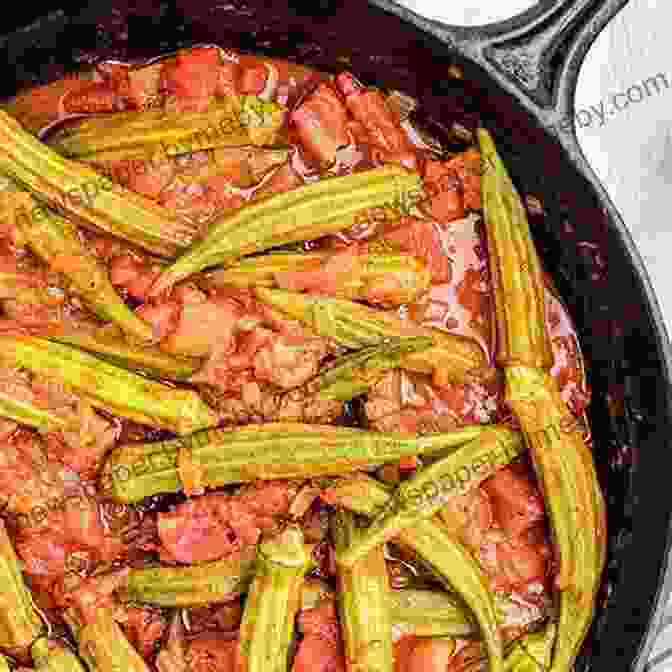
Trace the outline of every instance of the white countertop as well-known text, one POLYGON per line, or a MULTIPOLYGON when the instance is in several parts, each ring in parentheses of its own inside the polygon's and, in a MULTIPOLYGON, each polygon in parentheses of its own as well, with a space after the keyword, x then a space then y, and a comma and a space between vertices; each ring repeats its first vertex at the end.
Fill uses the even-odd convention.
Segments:
MULTIPOLYGON (((668 326, 668 333, 672 332, 672 261, 667 257, 672 251, 671 205, 668 200, 672 183, 672 37, 670 33, 672 6, 667 0, 631 0, 600 34, 588 53, 581 69, 576 94, 577 134, 585 155, 607 190, 629 229, 645 263, 668 326), (614 96, 619 96, 615 102, 622 110, 606 114, 602 123, 596 110, 613 108, 614 96), (644 81, 657 76, 659 84, 658 91, 651 79, 645 87, 644 81), (625 164, 631 165, 626 174, 621 167, 625 164), (666 86, 660 73, 667 78, 666 86)), ((419 14, 455 25, 481 25, 511 17, 536 4, 530 0, 499 0, 493 3, 477 0, 397 0, 419 14)), ((672 601, 650 661, 654 664, 666 649, 672 648, 672 601)), ((672 658, 651 666, 651 672, 672 672, 672 658)))

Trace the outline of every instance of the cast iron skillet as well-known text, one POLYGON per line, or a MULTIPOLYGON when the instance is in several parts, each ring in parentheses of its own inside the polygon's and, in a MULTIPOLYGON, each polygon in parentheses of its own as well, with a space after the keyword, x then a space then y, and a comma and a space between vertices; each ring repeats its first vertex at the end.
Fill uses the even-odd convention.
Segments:
MULTIPOLYGON (((332 71, 348 67, 364 82, 403 90, 421 100, 424 118, 434 120, 435 133, 457 120, 469 129, 484 123, 491 131, 521 191, 539 195, 548 215, 531 219, 535 239, 577 325, 588 364, 593 395, 591 410, 595 457, 608 501, 609 552, 597 616, 576 670, 642 670, 658 627, 670 584, 669 553, 672 504, 668 476, 672 471, 670 351, 660 311, 640 258, 616 210, 583 157, 569 120, 578 68, 593 38, 627 0, 542 0, 537 6, 510 20, 480 28, 445 26, 419 17, 388 0, 311 0, 306 11, 275 0, 166 0, 92 0, 88 6, 73 9, 61 3, 27 27, 0 38, 0 96, 9 96, 25 86, 49 81, 92 61, 108 58, 134 59, 152 56, 195 43, 211 43, 287 58, 332 71), (455 63, 464 69, 465 79, 450 78, 449 69, 455 63)), ((27 5, 22 16, 35 18, 35 5, 27 5)))

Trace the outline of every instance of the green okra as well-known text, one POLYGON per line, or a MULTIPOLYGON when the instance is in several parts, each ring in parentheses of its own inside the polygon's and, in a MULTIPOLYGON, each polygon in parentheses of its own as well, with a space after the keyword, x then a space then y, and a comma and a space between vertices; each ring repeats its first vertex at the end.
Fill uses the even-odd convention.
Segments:
POLYGON ((379 310, 354 302, 322 295, 316 296, 276 289, 258 288, 254 292, 262 302, 305 324, 318 335, 335 340, 338 344, 351 349, 380 345, 391 339, 405 339, 413 337, 432 338, 433 346, 420 351, 407 354, 401 361, 402 368, 429 373, 441 368, 443 376, 459 383, 473 381, 491 374, 485 354, 476 341, 465 337, 453 335, 434 328, 423 327, 412 322, 403 320, 395 313, 379 310))
MULTIPOLYGON (((349 568, 339 566, 337 570, 338 584, 338 605, 346 658, 351 669, 372 670, 379 672, 391 672, 394 666, 393 653, 391 602, 391 592, 383 545, 373 549, 349 568)), ((337 552, 346 550, 360 533, 353 514, 339 509, 331 519, 331 530, 337 552)))
MULTIPOLYGON (((498 628, 498 613, 492 595, 488 587, 488 581, 475 559, 462 543, 454 539, 440 526, 431 520, 419 518, 413 527, 403 529, 396 540, 417 553, 447 585, 449 589, 455 592, 472 612, 488 651, 490 668, 494 672, 502 672, 503 645, 498 628)), ((374 479, 363 475, 358 475, 353 479, 344 479, 343 484, 336 484, 326 492, 328 503, 346 507, 354 512, 372 518, 387 506, 392 497, 390 490, 374 479)))
POLYGON ((246 591, 254 575, 256 552, 256 547, 246 547, 243 551, 225 559, 193 566, 179 567, 154 567, 139 569, 131 569, 125 584, 118 594, 126 601, 155 604, 164 607, 192 607, 227 601, 246 591))
POLYGON ((8 418, 20 424, 31 427, 42 433, 46 433, 69 429, 74 429, 76 422, 75 416, 69 418, 64 414, 58 414, 47 408, 40 407, 16 395, 0 390, 0 417, 8 418))
POLYGON ((572 667, 593 617, 596 595, 604 562, 607 538, 604 500, 598 483, 592 456, 575 419, 562 398, 557 382, 550 374, 552 355, 545 319, 542 267, 531 236, 525 209, 488 132, 479 128, 478 135, 481 152, 490 169, 484 173, 482 181, 485 227, 488 240, 488 255, 493 278, 497 333, 499 346, 497 362, 504 367, 506 401, 517 417, 526 440, 548 510, 554 544, 556 572, 554 586, 559 593, 558 633, 551 668, 555 672, 565 672, 572 667))
POLYGON ((321 579, 313 578, 307 578, 303 585, 301 599, 301 609, 302 611, 318 607, 323 601, 335 599, 335 591, 330 585, 321 579))
POLYGON ((103 361, 83 351, 36 337, 0 335, 0 361, 11 367, 24 368, 41 377, 58 382, 89 401, 94 406, 123 417, 145 424, 173 431, 179 434, 187 434, 216 424, 217 420, 214 413, 193 390, 179 389, 151 380, 103 361))
POLYGON ((489 266, 495 300, 495 318, 497 330, 497 346, 496 361, 501 366, 524 366, 547 369, 553 365, 553 355, 549 336, 545 323, 545 293, 542 266, 532 239, 524 205, 514 186, 490 136, 486 130, 478 129, 478 137, 483 163, 487 168, 483 173, 481 181, 489 266))
POLYGON ((73 651, 66 645, 57 640, 45 637, 41 637, 35 641, 31 647, 31 654, 35 668, 39 672, 86 672, 86 669, 73 651))
POLYGON ((30 646, 42 632, 43 628, 42 622, 34 608, 31 595, 23 579, 21 565, 6 530, 4 522, 0 520, 0 647, 4 650, 13 651, 22 650, 30 646))
POLYGON ((469 441, 484 431, 485 427, 480 425, 469 426, 450 432, 417 437, 396 433, 383 433, 339 426, 292 423, 265 423, 210 430, 163 442, 129 444, 117 448, 111 452, 103 469, 103 489, 118 502, 134 503, 154 494, 184 491, 199 491, 204 487, 220 487, 228 484, 273 479, 290 479, 347 473, 389 461, 396 461, 406 456, 441 452, 469 441))
POLYGON ((504 672, 545 672, 550 669, 551 659, 557 631, 555 624, 549 622, 542 630, 530 633, 514 641, 508 649, 504 664, 504 672))
POLYGON ((346 229, 353 225, 361 211, 394 203, 402 210, 423 191, 420 176, 396 164, 390 164, 363 172, 325 179, 265 198, 223 215, 213 222, 206 237, 194 246, 159 276, 152 289, 152 295, 158 295, 180 281, 208 267, 222 264, 231 265, 243 256, 289 243, 317 238, 346 229))
POLYGON ((254 96, 228 96, 212 102, 206 111, 173 111, 162 108, 125 111, 112 114, 91 116, 74 122, 51 134, 47 141, 51 147, 65 157, 91 161, 128 160, 149 160, 180 155, 220 147, 237 147, 249 145, 271 145, 277 143, 284 120, 285 108, 276 102, 262 100, 254 96))
POLYGON ((93 620, 86 623, 79 622, 73 611, 69 609, 68 622, 72 627, 75 638, 78 644, 78 652, 90 670, 97 672, 150 672, 150 669, 136 649, 130 643, 119 625, 115 620, 111 609, 107 607, 97 607, 93 620))
POLYGON ((464 638, 478 636, 478 628, 464 604, 454 595, 446 591, 415 589, 390 590, 390 610, 395 636, 440 637, 446 636, 464 638))
POLYGON ((287 672, 289 661, 289 653, 294 631, 295 619, 301 605, 301 597, 304 578, 311 562, 310 555, 304 543, 303 534, 299 527, 289 526, 280 534, 263 542, 259 547, 256 573, 247 596, 240 628, 238 669, 247 672, 287 672))
POLYGON ((214 270, 204 274, 204 280, 210 287, 224 287, 231 286, 243 288, 252 287, 276 287, 275 274, 292 271, 304 271, 320 269, 327 253, 321 252, 285 252, 271 251, 262 255, 257 255, 239 260, 237 263, 226 268, 214 270))
MULTIPOLYGON (((562 457, 559 461, 564 489, 564 501, 576 503, 569 513, 573 534, 573 574, 569 586, 559 594, 558 637, 555 647, 551 669, 558 672, 569 668, 577 655, 586 636, 595 614, 595 595, 598 589, 606 557, 607 540, 604 501, 597 479, 590 451, 578 431, 566 438, 559 432, 549 441, 548 431, 544 439, 547 451, 563 449, 562 457)), ((532 441, 538 442, 538 437, 533 437, 532 441)))
POLYGON ((413 352, 419 352, 433 346, 433 340, 429 337, 413 337, 406 339, 392 339, 388 342, 381 345, 361 349, 356 352, 344 355, 335 361, 333 366, 320 374, 318 378, 319 384, 317 395, 320 399, 346 401, 365 393, 377 382, 391 370, 399 367, 404 356, 413 352))
MULTIPOLYGON (((93 311, 98 317, 118 325, 130 339, 141 342, 148 342, 154 339, 152 326, 143 320, 128 307, 117 293, 110 280, 107 270, 97 258, 86 249, 78 234, 76 226, 64 218, 45 208, 41 216, 36 217, 24 210, 16 219, 17 225, 33 252, 54 270, 63 273, 69 284, 71 291, 79 296, 93 311)), ((31 212, 38 207, 38 202, 31 198, 33 205, 31 212)))
POLYGON ((338 279, 337 287, 324 292, 341 298, 366 300, 381 295, 375 299, 388 305, 399 305, 414 302, 430 285, 431 273, 422 261, 412 256, 397 254, 362 254, 348 260, 342 270, 341 276, 337 276, 339 268, 325 268, 334 256, 335 251, 298 253, 278 252, 241 260, 229 268, 215 270, 205 275, 210 286, 263 287, 272 288, 278 286, 277 274, 287 273, 328 271, 338 279), (393 278, 396 283, 395 290, 389 290, 393 278))
POLYGON ((486 426, 480 436, 430 465, 422 469, 398 486, 390 501, 359 538, 337 554, 337 561, 347 567, 352 566, 374 548, 398 536, 399 532, 415 525, 418 520, 431 518, 443 508, 451 498, 458 496, 475 487, 499 469, 521 454, 525 446, 520 434, 504 426, 486 426))
POLYGON ((158 256, 175 257, 179 251, 188 247, 199 233, 197 227, 146 197, 123 188, 84 164, 64 158, 25 130, 19 123, 5 112, 0 109, 0 170, 23 188, 31 192, 43 205, 34 208, 29 215, 33 221, 45 217, 49 207, 55 208, 78 224, 122 238, 158 256))
POLYGON ((423 521, 412 530, 403 532, 400 537, 405 543, 409 543, 440 577, 447 581, 454 591, 458 593, 472 611, 480 629, 480 633, 486 646, 491 672, 500 672, 502 668, 502 641, 498 626, 499 618, 486 578, 468 551, 439 526, 429 521, 423 521))
POLYGON ((106 327, 93 333, 66 329, 50 330, 43 335, 50 340, 66 345, 72 346, 90 353, 116 366, 146 374, 152 377, 186 382, 202 365, 202 361, 196 358, 171 354, 157 347, 148 345, 142 346, 128 343, 117 330, 111 330, 106 327))

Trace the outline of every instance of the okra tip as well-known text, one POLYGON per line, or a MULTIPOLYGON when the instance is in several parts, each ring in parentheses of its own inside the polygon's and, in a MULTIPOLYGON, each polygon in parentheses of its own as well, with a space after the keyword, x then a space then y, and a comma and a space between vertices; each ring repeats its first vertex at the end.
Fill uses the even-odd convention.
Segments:
POLYGON ((279 534, 262 542, 259 548, 260 555, 274 564, 289 568, 299 568, 307 565, 311 560, 304 542, 303 534, 300 528, 296 526, 289 526, 279 534))
POLYGON ((495 143, 489 132, 484 128, 477 128, 477 137, 480 150, 482 154, 494 157, 497 155, 495 143))

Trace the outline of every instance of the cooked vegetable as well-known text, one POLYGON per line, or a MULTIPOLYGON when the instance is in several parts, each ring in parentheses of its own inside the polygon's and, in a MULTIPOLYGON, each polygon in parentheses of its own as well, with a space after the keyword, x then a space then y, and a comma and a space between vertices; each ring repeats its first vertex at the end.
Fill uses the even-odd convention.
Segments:
POLYGON ((361 349, 354 353, 347 354, 337 359, 332 367, 320 374, 318 378, 318 398, 345 401, 365 393, 391 370, 400 366, 402 358, 409 353, 421 351, 431 347, 433 343, 432 339, 428 337, 416 337, 404 339, 395 339, 381 345, 361 349))
POLYGON ((251 96, 234 97, 228 96, 212 102, 207 111, 171 111, 160 108, 121 112, 109 115, 92 116, 68 125, 49 137, 48 144, 65 157, 99 161, 126 159, 151 159, 158 155, 173 156, 222 146, 271 145, 280 140, 279 132, 284 120, 285 110, 281 105, 251 96))
MULTIPOLYGON (((159 256, 173 257, 193 241, 197 233, 197 229, 173 213, 141 195, 122 188, 87 166, 62 157, 24 130, 15 120, 0 109, 0 172, 6 174, 41 201, 61 211, 82 225, 112 234, 159 256)), ((41 206, 29 213, 32 219, 44 217, 47 207, 41 206)))
MULTIPOLYGON (((575 422, 560 396, 555 380, 548 374, 530 369, 525 370, 525 375, 515 366, 507 371, 507 394, 526 434, 533 457, 539 453, 550 455, 558 480, 547 485, 548 497, 558 497, 565 506, 563 512, 571 546, 571 568, 567 585, 555 585, 560 591, 557 639, 551 670, 568 670, 579 651, 594 615, 594 602, 605 560, 606 532, 603 497, 598 484, 591 455, 580 432, 572 428, 575 422), (539 429, 538 412, 544 413, 545 427, 539 429), (530 418, 530 399, 539 406, 530 418), (533 388, 534 394, 514 398, 514 394, 521 395, 533 388)), ((564 559, 560 550, 560 561, 564 559)))
POLYGON ((85 672, 85 668, 71 649, 57 640, 41 637, 34 642, 31 648, 31 654, 35 665, 35 669, 41 672, 85 672))
POLYGON ((458 592, 473 612, 480 627, 480 633, 488 651, 490 671, 494 672, 502 669, 502 648, 501 635, 498 629, 498 614, 487 587, 487 581, 472 559, 468 551, 464 548, 439 526, 427 521, 421 521, 410 532, 407 530, 399 536, 406 544, 410 541, 417 552, 434 570, 438 575, 448 581, 453 589, 458 592))
POLYGON ((246 590, 254 575, 256 551, 255 547, 245 547, 242 552, 221 560, 193 566, 177 567, 153 567, 141 569, 132 569, 120 594, 126 601, 149 603, 165 607, 190 607, 226 601, 246 590))
POLYGON ((27 243, 36 255, 42 259, 53 270, 62 273, 68 281, 70 289, 85 301, 98 316, 119 326, 130 339, 142 342, 154 340, 152 326, 140 318, 126 305, 111 284, 107 270, 97 258, 87 250, 79 237, 76 227, 70 222, 46 208, 41 207, 35 199, 29 197, 32 206, 30 210, 31 215, 25 210, 16 219, 17 225, 27 243))
MULTIPOLYGON (((418 258, 407 255, 381 254, 363 254, 355 257, 351 265, 342 269, 342 274, 337 276, 337 291, 335 295, 341 298, 365 300, 377 289, 395 284, 394 297, 390 291, 385 293, 385 303, 399 305, 413 302, 429 288, 431 277, 429 270, 418 258)), ((278 252, 262 256, 245 259, 226 269, 212 271, 206 276, 209 283, 214 286, 261 287, 278 287, 276 274, 322 271, 335 253, 321 252, 292 253, 278 252)), ((333 294, 325 289, 324 293, 333 294)))
POLYGON ((35 639, 40 635, 43 629, 42 623, 33 607, 33 603, 30 592, 24 582, 20 563, 8 535, 4 522, 0 520, 0 647, 4 650, 11 651, 24 649, 32 644, 35 639))
POLYGON ((521 435, 504 426, 487 426, 481 435, 425 468, 420 470, 409 479, 400 484, 389 502, 361 536, 337 554, 337 561, 345 567, 351 567, 373 549, 397 536, 401 530, 414 527, 418 520, 431 518, 453 497, 463 493, 477 485, 520 454, 524 447, 521 435))
POLYGON ((116 366, 144 373, 150 376, 175 380, 186 380, 197 371, 201 364, 199 359, 171 354, 157 347, 148 345, 140 346, 127 343, 118 330, 105 327, 93 333, 88 333, 70 329, 50 330, 43 335, 50 340, 86 351, 116 366))
POLYGON ((66 414, 57 413, 52 410, 38 406, 18 396, 0 389, 0 417, 7 418, 19 423, 33 428, 42 433, 54 432, 65 429, 72 430, 76 429, 77 419, 74 415, 70 417, 66 414))
POLYGON ((287 672, 289 652, 294 630, 294 622, 301 605, 301 594, 304 576, 310 565, 310 556, 304 544, 303 534, 299 528, 290 526, 277 536, 263 542, 259 548, 256 573, 246 600, 240 629, 238 670, 249 672, 287 672))
POLYGON ((159 493, 177 492, 183 489, 188 493, 198 491, 204 487, 219 487, 227 484, 280 478, 288 479, 344 473, 413 455, 440 452, 475 438, 484 430, 483 426, 469 426, 450 432, 417 437, 402 434, 373 432, 347 427, 293 423, 268 423, 204 431, 182 438, 162 442, 130 444, 115 449, 109 456, 103 470, 104 489, 118 502, 133 503, 159 493))
POLYGON ((404 321, 395 314, 370 308, 361 304, 326 296, 313 296, 281 290, 258 288, 255 292, 261 301, 304 323, 321 336, 334 339, 339 345, 352 349, 383 344, 389 338, 401 339, 420 336, 432 338, 434 347, 404 356, 401 364, 403 368, 428 373, 440 371, 441 378, 459 382, 487 377, 489 373, 484 352, 476 342, 467 338, 446 333, 436 329, 423 327, 404 321))
POLYGON ((403 668, 490 669, 494 672, 569 672, 592 619, 595 596, 606 555, 605 505, 580 417, 589 398, 575 332, 556 292, 548 290, 520 199, 486 131, 477 132, 482 151, 449 152, 408 117, 408 102, 358 83, 349 72, 332 76, 291 64, 213 47, 196 47, 141 67, 102 62, 92 83, 69 78, 22 97, 17 119, 0 112, 0 433, 0 502, 10 516, 0 544, 6 577, 0 621, 0 649, 24 663, 31 653, 37 670, 120 672, 289 671, 397 672, 403 668), (528 448, 546 504, 557 558, 551 562, 541 495, 524 464, 511 464, 528 448), (70 626, 81 660, 50 629, 51 615, 70 626), (45 145, 27 132, 58 118, 45 145), (517 427, 478 423, 512 414, 517 427), (106 323, 98 329, 79 305, 84 304, 106 323), (143 306, 136 312, 120 298, 115 287, 143 306), (63 111, 82 110, 88 118, 62 120, 63 111), (486 241, 476 214, 484 206, 486 241))
POLYGON ((606 540, 604 504, 591 455, 573 417, 562 399, 556 382, 548 372, 552 362, 549 339, 545 326, 542 271, 531 236, 524 207, 487 131, 479 129, 478 136, 482 154, 487 166, 482 180, 485 223, 491 272, 495 278, 495 297, 497 330, 500 346, 496 360, 505 369, 507 402, 517 416, 529 447, 549 512, 556 550, 558 571, 554 584, 561 594, 557 638, 551 669, 558 672, 570 670, 593 616, 594 601, 603 565, 606 540))
POLYGON ((395 635, 411 635, 421 637, 438 637, 442 636, 461 637, 472 637, 478 634, 478 629, 460 600, 448 592, 435 590, 402 589, 390 591, 390 606, 392 622, 395 635))
POLYGON ((67 613, 67 619, 77 641, 79 655, 85 662, 89 669, 98 672, 150 672, 150 669, 141 656, 129 642, 118 624, 114 619, 112 611, 109 607, 97 607, 93 620, 86 623, 80 623, 71 608, 67 613))
POLYGON ((9 366, 28 369, 36 375, 61 384, 88 400, 94 406, 138 422, 170 430, 180 434, 186 434, 217 424, 216 416, 194 391, 174 388, 112 365, 82 351, 40 338, 25 336, 0 335, 0 361, 9 366))
POLYGON ((301 610, 312 609, 319 606, 324 600, 331 600, 335 599, 335 592, 327 582, 320 579, 312 578, 306 578, 302 587, 301 604, 301 610))
MULTIPOLYGON (((502 644, 498 626, 497 611, 484 574, 468 550, 433 521, 420 518, 414 525, 401 531, 397 540, 417 553, 447 583, 449 588, 459 595, 474 615, 488 651, 492 671, 502 671, 502 644)), ((326 494, 330 503, 337 504, 370 518, 375 516, 388 505, 392 498, 392 493, 375 479, 362 475, 346 479, 330 488, 326 494)))
POLYGON ((505 672, 543 672, 550 668, 553 646, 556 635, 556 626, 552 623, 548 623, 545 628, 537 632, 530 633, 513 642, 511 647, 505 658, 505 672))
MULTIPOLYGON (((374 548, 350 567, 339 566, 337 570, 339 613, 349 670, 375 670, 379 672, 391 672, 393 668, 392 628, 390 587, 383 545, 374 548)), ((332 517, 332 533, 337 552, 343 552, 355 541, 360 531, 357 527, 352 513, 340 510, 332 517)))
POLYGON ((387 165, 359 173, 325 179, 265 198, 223 215, 213 222, 206 237, 183 255, 159 277, 152 289, 155 296, 178 282, 208 267, 220 264, 231 264, 243 256, 293 242, 313 239, 348 228, 354 224, 359 213, 370 208, 386 206, 404 210, 423 192, 420 176, 397 165, 387 165))

